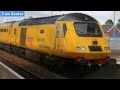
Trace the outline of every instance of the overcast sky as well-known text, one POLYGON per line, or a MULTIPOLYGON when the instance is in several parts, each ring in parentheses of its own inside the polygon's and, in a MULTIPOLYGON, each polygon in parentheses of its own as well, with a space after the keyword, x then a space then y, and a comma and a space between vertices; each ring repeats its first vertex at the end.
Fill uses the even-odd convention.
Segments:
MULTIPOLYGON (((112 19, 114 22, 114 11, 53 11, 53 15, 64 14, 68 13, 72 13, 77 12, 87 14, 93 17, 97 20, 102 24, 104 24, 108 19, 112 19)), ((25 16, 23 17, 4 17, 0 16, 0 23, 5 22, 17 20, 21 20, 25 18, 28 18, 29 16, 36 17, 40 17, 51 16, 52 12, 51 14, 51 11, 25 11, 25 16)), ((117 21, 120 17, 120 11, 116 11, 116 17, 115 15, 116 19, 116 23, 117 21)))

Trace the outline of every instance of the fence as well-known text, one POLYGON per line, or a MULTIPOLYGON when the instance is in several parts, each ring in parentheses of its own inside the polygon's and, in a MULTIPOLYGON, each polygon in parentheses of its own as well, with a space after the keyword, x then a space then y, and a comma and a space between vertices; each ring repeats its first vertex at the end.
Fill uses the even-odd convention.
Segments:
POLYGON ((108 43, 110 48, 114 50, 115 49, 120 49, 120 38, 107 38, 108 43))

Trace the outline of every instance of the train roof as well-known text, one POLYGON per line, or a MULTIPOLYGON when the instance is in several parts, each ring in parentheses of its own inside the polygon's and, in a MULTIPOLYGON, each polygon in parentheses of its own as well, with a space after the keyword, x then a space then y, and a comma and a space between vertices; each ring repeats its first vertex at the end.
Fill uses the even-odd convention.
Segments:
POLYGON ((12 26, 19 26, 19 25, 22 21, 23 20, 14 22, 12 26))
POLYGON ((46 17, 38 18, 34 18, 28 19, 21 21, 22 22, 18 25, 20 26, 33 25, 47 24, 54 24, 56 20, 60 17, 62 16, 60 15, 55 15, 57 16, 46 17))
POLYGON ((12 26, 14 22, 17 22, 15 21, 11 21, 13 22, 9 22, 1 23, 0 26, 12 26))
POLYGON ((47 24, 54 24, 56 20, 57 21, 86 21, 93 22, 97 22, 97 20, 96 20, 92 17, 88 15, 80 13, 71 13, 69 14, 59 15, 48 17, 38 18, 34 18, 26 20, 24 20, 19 24, 20 26, 33 25, 47 24))
POLYGON ((66 14, 56 20, 59 21, 84 21, 95 22, 99 22, 97 20, 90 16, 85 14, 79 13, 69 13, 71 14, 66 14))
POLYGON ((80 13, 72 13, 68 14, 58 15, 47 17, 35 18, 25 19, 20 21, 12 22, 5 23, 0 25, 1 26, 5 25, 8 26, 12 26, 10 25, 17 26, 25 26, 34 25, 49 24, 55 24, 56 21, 86 21, 93 22, 97 22, 97 20, 96 20, 92 17, 88 15, 80 13))

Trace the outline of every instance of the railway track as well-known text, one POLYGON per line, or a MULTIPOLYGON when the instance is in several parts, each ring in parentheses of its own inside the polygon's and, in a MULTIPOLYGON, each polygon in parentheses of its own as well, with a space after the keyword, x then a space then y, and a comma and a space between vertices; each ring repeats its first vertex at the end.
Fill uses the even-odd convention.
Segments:
POLYGON ((93 70, 90 72, 81 72, 80 68, 72 66, 68 66, 66 65, 67 68, 64 68, 62 72, 56 71, 58 72, 54 71, 53 71, 46 67, 39 65, 37 65, 26 60, 18 57, 16 55, 12 55, 4 51, 1 51, 0 49, 0 59, 1 57, 0 61, 1 61, 7 65, 8 66, 12 68, 15 68, 13 69, 25 78, 28 79, 119 79, 120 77, 120 65, 114 64, 109 64, 99 69, 93 70))
POLYGON ((10 68, 1 62, 0 63, 0 79, 26 79, 20 75, 10 68))
POLYGON ((39 76, 34 74, 33 72, 29 71, 18 65, 13 63, 14 62, 11 62, 7 60, 0 56, 1 60, 0 58, 0 61, 6 65, 11 68, 16 72, 20 74, 20 75, 26 79, 41 79, 41 77, 39 77, 39 76))
POLYGON ((5 64, 9 67, 11 68, 22 76, 26 79, 66 79, 66 78, 61 76, 54 73, 39 65, 39 66, 35 64, 28 62, 28 61, 18 57, 14 55, 12 55, 4 51, 0 50, 0 59, 1 57, 0 61, 5 64))

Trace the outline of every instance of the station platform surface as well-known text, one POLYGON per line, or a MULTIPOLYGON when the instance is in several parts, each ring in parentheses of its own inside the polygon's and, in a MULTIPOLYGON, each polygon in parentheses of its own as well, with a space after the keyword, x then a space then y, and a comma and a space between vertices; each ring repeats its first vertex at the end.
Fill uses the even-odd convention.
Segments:
POLYGON ((0 63, 0 79, 24 79, 22 76, 17 73, 7 66, 1 62, 0 63))

